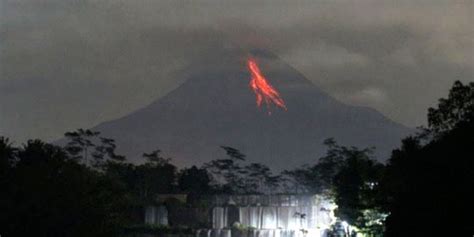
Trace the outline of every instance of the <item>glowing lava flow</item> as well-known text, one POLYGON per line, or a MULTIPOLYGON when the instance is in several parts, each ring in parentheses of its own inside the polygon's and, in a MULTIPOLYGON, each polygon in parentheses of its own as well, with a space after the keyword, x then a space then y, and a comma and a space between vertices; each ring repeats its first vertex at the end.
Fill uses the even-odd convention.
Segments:
POLYGON ((256 96, 256 102, 259 107, 261 106, 262 102, 265 102, 267 109, 269 109, 268 113, 271 114, 270 110, 270 106, 272 103, 278 107, 282 108, 287 111, 286 105, 276 89, 272 87, 265 77, 264 77, 259 68, 256 62, 252 57, 247 60, 247 65, 251 75, 250 87, 254 92, 256 96))

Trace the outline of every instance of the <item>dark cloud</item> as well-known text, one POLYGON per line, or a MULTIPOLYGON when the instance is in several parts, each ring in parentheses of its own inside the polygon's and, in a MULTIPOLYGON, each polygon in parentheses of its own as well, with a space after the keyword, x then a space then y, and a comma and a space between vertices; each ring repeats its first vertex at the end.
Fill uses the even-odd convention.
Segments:
POLYGON ((0 132, 18 141, 31 137, 55 139, 65 131, 79 127, 91 127, 103 121, 121 116, 147 104, 179 85, 185 79, 183 75, 190 64, 212 58, 222 48, 233 47, 270 49, 304 74, 316 84, 343 102, 374 107, 392 119, 410 126, 423 125, 427 107, 433 105, 438 97, 445 96, 453 80, 473 81, 474 59, 472 1, 415 2, 373 1, 229 1, 205 0, 201 1, 99 0, 0 0, 0 132))

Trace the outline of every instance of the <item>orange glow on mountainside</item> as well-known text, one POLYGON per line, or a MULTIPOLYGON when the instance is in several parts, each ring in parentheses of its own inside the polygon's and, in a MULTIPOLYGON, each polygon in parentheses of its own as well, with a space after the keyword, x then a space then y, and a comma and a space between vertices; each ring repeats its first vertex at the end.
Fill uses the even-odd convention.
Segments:
POLYGON ((249 58, 247 61, 247 65, 251 75, 250 87, 254 92, 256 96, 256 102, 259 107, 261 106, 263 102, 265 103, 269 114, 271 114, 270 108, 271 104, 272 104, 285 110, 287 110, 287 108, 284 101, 281 97, 279 93, 268 81, 261 72, 254 58, 249 58))

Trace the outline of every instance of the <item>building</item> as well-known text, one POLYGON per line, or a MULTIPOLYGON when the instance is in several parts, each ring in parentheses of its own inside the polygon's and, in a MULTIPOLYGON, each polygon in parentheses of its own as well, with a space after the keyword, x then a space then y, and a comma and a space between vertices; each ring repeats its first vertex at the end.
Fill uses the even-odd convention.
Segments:
POLYGON ((164 205, 159 209, 147 208, 147 215, 155 216, 153 220, 157 221, 166 219, 162 215, 170 215, 179 216, 184 214, 190 223, 179 223, 182 225, 193 226, 193 221, 202 223, 205 219, 205 225, 200 225, 200 228, 196 228, 196 236, 215 237, 232 237, 243 236, 252 237, 261 236, 298 237, 296 236, 317 237, 326 236, 326 232, 336 220, 334 214, 335 204, 330 200, 318 195, 214 195, 199 198, 198 203, 205 203, 204 207, 197 208, 189 205, 190 201, 188 199, 188 209, 181 209, 180 213, 172 213, 164 210, 164 205), (195 215, 190 220, 189 215, 195 215), (159 212, 160 218, 155 214, 159 212))

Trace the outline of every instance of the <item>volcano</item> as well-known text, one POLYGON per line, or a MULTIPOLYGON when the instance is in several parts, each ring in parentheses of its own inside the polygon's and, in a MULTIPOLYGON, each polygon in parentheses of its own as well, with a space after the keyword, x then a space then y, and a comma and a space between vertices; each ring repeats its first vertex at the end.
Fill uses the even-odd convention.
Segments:
POLYGON ((339 102, 318 88, 301 74, 272 53, 264 50, 254 50, 249 53, 224 53, 218 58, 200 62, 186 69, 187 79, 176 89, 145 107, 119 119, 102 123, 93 129, 99 131, 105 136, 116 139, 119 151, 133 161, 139 161, 142 153, 159 149, 172 158, 174 163, 180 166, 198 165, 213 159, 225 157, 225 153, 218 147, 222 145, 234 147, 246 154, 249 161, 264 163, 275 169, 291 168, 307 163, 313 163, 326 151, 322 143, 327 138, 335 138, 340 145, 364 147, 376 147, 376 158, 382 161, 386 159, 393 148, 399 145, 401 139, 413 130, 390 120, 372 108, 351 106, 339 102), (249 84, 252 76, 247 66, 249 56, 257 62, 262 73, 278 92, 284 102, 285 109, 275 108, 270 112, 256 104, 256 95, 249 84))

